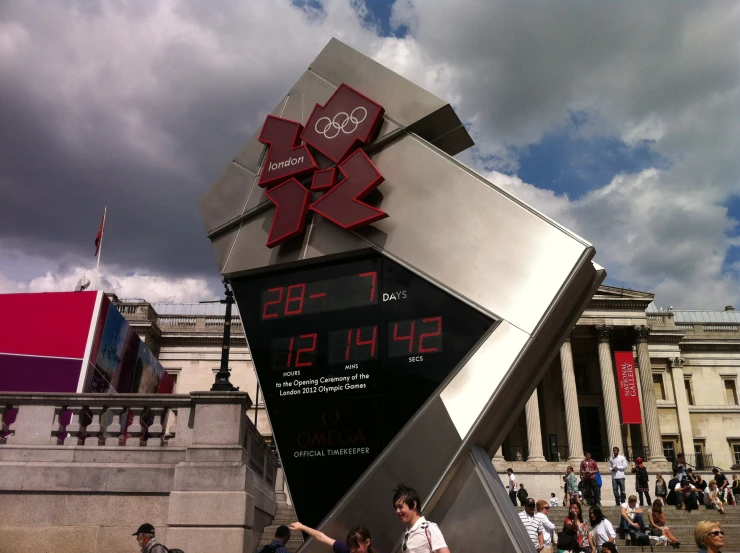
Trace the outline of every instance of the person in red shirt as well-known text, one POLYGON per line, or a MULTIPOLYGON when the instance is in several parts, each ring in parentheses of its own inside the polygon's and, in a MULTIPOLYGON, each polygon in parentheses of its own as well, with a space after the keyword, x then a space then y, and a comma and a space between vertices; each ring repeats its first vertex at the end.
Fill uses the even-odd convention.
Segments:
POLYGON ((597 484, 596 478, 596 474, 600 472, 598 465, 591 457, 591 453, 586 451, 585 458, 580 465, 580 473, 583 477, 584 481, 584 492, 585 498, 591 506, 600 505, 600 490, 597 484))

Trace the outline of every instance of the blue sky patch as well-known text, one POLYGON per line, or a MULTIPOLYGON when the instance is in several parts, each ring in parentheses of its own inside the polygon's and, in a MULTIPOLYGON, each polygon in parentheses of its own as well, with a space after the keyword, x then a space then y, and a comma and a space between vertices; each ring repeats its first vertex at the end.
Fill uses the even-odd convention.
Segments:
POLYGON ((578 199, 591 190, 600 188, 609 183, 615 175, 622 173, 635 173, 650 167, 665 169, 669 164, 668 160, 655 153, 650 141, 643 141, 634 146, 630 146, 616 137, 590 134, 586 135, 578 131, 585 125, 584 114, 573 114, 568 125, 546 133, 540 142, 527 146, 519 157, 519 169, 517 173, 524 181, 535 185, 540 188, 549 189, 559 194, 566 193, 572 199, 578 199))

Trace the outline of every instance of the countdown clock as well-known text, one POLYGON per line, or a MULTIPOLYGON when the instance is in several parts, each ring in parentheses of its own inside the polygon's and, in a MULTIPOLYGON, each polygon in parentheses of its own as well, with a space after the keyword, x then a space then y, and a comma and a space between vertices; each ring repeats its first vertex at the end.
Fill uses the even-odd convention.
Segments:
POLYGON ((497 322, 391 260, 373 251, 351 259, 277 271, 252 277, 240 277, 231 280, 259 379, 265 396, 268 413, 299 520, 316 527, 392 439, 497 322))

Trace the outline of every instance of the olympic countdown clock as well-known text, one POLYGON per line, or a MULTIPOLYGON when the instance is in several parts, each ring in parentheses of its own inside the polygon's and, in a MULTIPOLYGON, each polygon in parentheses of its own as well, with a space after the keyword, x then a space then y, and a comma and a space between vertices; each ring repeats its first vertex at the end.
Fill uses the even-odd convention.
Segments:
MULTIPOLYGON (((370 527, 378 550, 391 551, 398 547, 399 523, 390 504, 390 491, 401 481, 416 488, 425 500, 425 514, 440 524, 453 551, 474 550, 481 543, 496 542, 505 553, 523 552, 530 545, 490 460, 521 410, 605 273, 592 262, 595 250, 588 242, 548 219, 452 157, 474 144, 452 106, 335 39, 330 42, 271 112, 200 201, 200 211, 220 269, 232 284, 290 494, 299 520, 339 538, 358 523, 370 527), (469 525, 482 516, 489 524, 469 525)), ((300 551, 319 551, 321 546, 308 541, 300 551)))
POLYGON ((494 321, 383 256, 375 253, 315 267, 294 269, 264 276, 234 279, 233 286, 270 417, 272 428, 286 474, 305 475, 290 480, 290 491, 299 520, 316 527, 413 415, 491 328, 494 321))

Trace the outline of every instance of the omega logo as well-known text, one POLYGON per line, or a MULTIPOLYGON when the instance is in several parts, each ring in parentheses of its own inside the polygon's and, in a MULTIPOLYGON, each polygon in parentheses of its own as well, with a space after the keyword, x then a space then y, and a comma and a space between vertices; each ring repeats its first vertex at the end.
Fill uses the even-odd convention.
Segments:
POLYGON ((341 411, 336 407, 326 407, 321 414, 321 421, 325 427, 330 427, 320 431, 303 431, 298 434, 296 440, 299 447, 304 448, 319 446, 355 446, 367 444, 367 440, 362 429, 358 428, 354 429, 348 428, 336 428, 341 419, 341 411))

